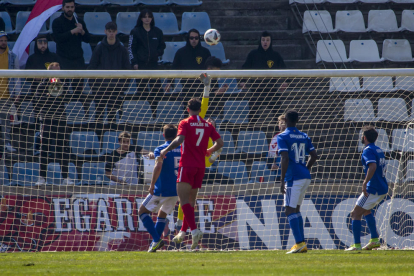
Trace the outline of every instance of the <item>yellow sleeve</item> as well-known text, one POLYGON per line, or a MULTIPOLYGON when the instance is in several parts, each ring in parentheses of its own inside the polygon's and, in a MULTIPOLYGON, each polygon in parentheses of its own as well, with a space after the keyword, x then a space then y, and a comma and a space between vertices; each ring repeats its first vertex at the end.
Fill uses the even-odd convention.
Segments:
POLYGON ((209 98, 204 98, 203 96, 201 106, 201 112, 199 114, 200 117, 204 119, 208 109, 209 98))

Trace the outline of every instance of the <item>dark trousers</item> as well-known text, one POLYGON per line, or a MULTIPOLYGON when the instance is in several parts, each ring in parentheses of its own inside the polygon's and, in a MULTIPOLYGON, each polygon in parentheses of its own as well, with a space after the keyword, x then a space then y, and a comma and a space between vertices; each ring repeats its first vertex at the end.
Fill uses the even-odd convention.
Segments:
MULTIPOLYGON (((66 82, 70 82, 74 93, 73 92, 72 101, 79 101, 83 104, 84 104, 86 97, 82 92, 84 88, 84 79, 82 78, 75 78, 73 79, 67 79, 66 82)), ((59 61, 61 69, 64 70, 84 70, 86 69, 85 65, 84 58, 73 59, 68 59, 63 57, 59 57, 59 61)))
MULTIPOLYGON (((136 96, 134 96, 134 100, 147 101, 149 102, 153 113, 155 116, 158 102, 164 99, 164 94, 162 90, 162 83, 160 79, 152 78, 150 79, 136 79, 137 89, 136 96)), ((157 62, 152 62, 145 64, 147 63, 138 64, 138 70, 155 70, 159 69, 157 62)))

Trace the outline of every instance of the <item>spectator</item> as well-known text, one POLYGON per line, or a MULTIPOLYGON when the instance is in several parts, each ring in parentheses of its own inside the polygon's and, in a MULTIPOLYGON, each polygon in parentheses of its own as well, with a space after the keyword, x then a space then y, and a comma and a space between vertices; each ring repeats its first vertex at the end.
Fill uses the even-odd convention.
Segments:
MULTIPOLYGON (((138 70, 154 70, 158 69, 158 59, 164 54, 164 50, 166 47, 163 36, 162 30, 155 26, 153 14, 149 9, 144 9, 140 14, 136 25, 130 34, 130 39, 129 50, 133 69, 138 70)), ((151 107, 154 113, 156 112, 156 107, 160 97, 161 82, 157 79, 143 79, 137 80, 137 84, 140 96, 151 103, 151 107), (151 93, 146 92, 147 87, 150 89, 151 93)))
MULTIPOLYGON (((73 180, 68 177, 68 165, 70 157, 65 149, 67 140, 66 135, 66 127, 65 104, 69 102, 71 97, 67 84, 56 78, 49 79, 44 79, 38 86, 35 95, 35 105, 34 107, 40 121, 42 121, 42 145, 40 171, 40 176, 36 185, 42 185, 46 184, 45 178, 46 178, 48 164, 53 162, 60 163, 62 167, 62 176, 64 179, 63 185, 69 185, 74 184, 73 180)), ((56 62, 49 63, 48 70, 60 70, 60 64, 56 62)))
MULTIPOLYGON (((84 22, 75 15, 75 5, 74 0, 63 0, 62 5, 62 12, 61 16, 55 19, 52 24, 53 36, 56 43, 57 54, 59 58, 59 62, 63 70, 85 70, 85 64, 82 47, 82 42, 90 43, 90 35, 84 22)), ((75 96, 82 99, 83 79, 77 79, 72 81, 72 84, 75 88, 75 96)))
POLYGON ((279 170, 278 159, 278 152, 277 137, 280 133, 284 132, 286 128, 285 117, 284 115, 279 115, 278 120, 279 128, 280 132, 275 134, 271 141, 270 145, 269 146, 269 151, 267 157, 267 165, 270 170, 275 171, 279 170))
MULTIPOLYGON (((17 92, 19 89, 20 83, 17 79, 0 78, 0 113, 2 137, 3 141, 0 145, 0 147, 4 147, 5 150, 9 152, 14 152, 17 150, 12 147, 10 140, 10 123, 9 112, 12 106, 13 102, 12 98, 16 96, 17 92)), ((0 69, 19 69, 19 62, 18 58, 14 53, 10 51, 7 44, 8 40, 8 34, 1 30, 0 35, 0 69)))
POLYGON ((119 134, 118 140, 120 147, 104 157, 104 161, 106 161, 105 174, 110 180, 110 185, 115 185, 119 184, 123 185, 128 184, 132 185, 136 185, 139 183, 138 178, 138 173, 140 164, 140 160, 141 154, 148 154, 149 159, 154 159, 154 154, 145 150, 141 147, 137 145, 133 146, 131 144, 131 133, 124 131, 119 134))
POLYGON ((5 32, 6 31, 5 28, 5 24, 4 20, 0 17, 0 31, 1 31, 5 32))
MULTIPOLYGON (((93 52, 88 69, 93 70, 127 70, 131 68, 128 52, 117 37, 117 24, 113 22, 108 22, 105 26, 105 33, 106 35, 100 43, 96 47, 93 52)), ((127 88, 126 81, 125 79, 95 79, 91 84, 92 89, 94 92, 94 99, 96 106, 96 111, 97 121, 103 122, 104 120, 105 105, 108 109, 108 121, 113 122, 115 121, 117 111, 122 105, 124 94, 127 88)))

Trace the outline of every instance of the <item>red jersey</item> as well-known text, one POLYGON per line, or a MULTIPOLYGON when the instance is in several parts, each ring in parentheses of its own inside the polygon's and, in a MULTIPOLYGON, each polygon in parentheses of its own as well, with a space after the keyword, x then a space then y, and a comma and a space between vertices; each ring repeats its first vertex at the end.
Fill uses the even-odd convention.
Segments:
POLYGON ((210 136, 214 142, 221 137, 220 136, 214 127, 199 116, 197 115, 193 115, 188 118, 181 121, 178 127, 178 131, 177 135, 182 135, 186 137, 182 145, 181 150, 181 157, 179 165, 181 167, 190 167, 205 168, 205 158, 208 146, 208 143, 210 136))

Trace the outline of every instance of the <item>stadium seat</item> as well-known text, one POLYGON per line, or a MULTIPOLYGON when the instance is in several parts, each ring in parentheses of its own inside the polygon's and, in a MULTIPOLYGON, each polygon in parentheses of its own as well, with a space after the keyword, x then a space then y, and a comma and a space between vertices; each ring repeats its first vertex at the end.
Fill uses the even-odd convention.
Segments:
POLYGON ((321 4, 327 2, 324 0, 289 0, 289 4, 295 4, 293 3, 302 4, 321 4))
MULTIPOLYGON (((79 5, 86 6, 98 6, 107 4, 107 2, 106 1, 98 0, 75 0, 75 3, 79 5)), ((87 25, 88 29, 89 31, 89 25, 87 25)))
MULTIPOLYGON (((139 2, 136 0, 106 0, 107 3, 112 5, 127 6, 133 6, 138 5, 139 2)), ((119 25, 118 28, 119 30, 119 25)))
POLYGON ((234 78, 221 78, 217 79, 218 86, 221 87, 224 85, 228 85, 228 87, 225 93, 226 94, 238 93, 242 90, 238 87, 238 80, 234 78))
POLYGON ((176 54, 177 50, 185 46, 186 44, 186 42, 166 42, 166 48, 162 57, 162 63, 168 64, 166 63, 172 63, 176 54))
POLYGON ((169 3, 174 5, 183 6, 200 6, 202 3, 202 1, 198 0, 170 0, 169 3))
POLYGON ((414 182, 414 160, 408 160, 407 163, 406 171, 405 176, 404 182, 414 182))
POLYGON ((110 14, 106 12, 85 12, 84 15, 84 21, 87 27, 90 34, 95 35, 105 35, 105 24, 112 21, 110 14))
POLYGON ((392 150, 395 151, 414 152, 414 129, 407 129, 409 130, 403 129, 394 129, 392 133, 392 150))
POLYGON ((138 133, 137 140, 137 145, 140 146, 149 151, 154 151, 156 147, 157 147, 161 145, 165 142, 164 136, 163 138, 163 133, 158 131, 154 132, 146 131, 141 131, 138 133))
POLYGON ((179 101, 160 101, 157 106, 156 119, 157 122, 176 124, 178 124, 183 117, 184 115, 184 108, 181 102, 179 101))
POLYGON ((227 64, 231 61, 228 59, 226 59, 225 54, 224 47, 222 43, 220 41, 217 45, 211 46, 202 41, 201 43, 203 47, 205 47, 210 50, 211 56, 214 56, 218 58, 222 61, 223 64, 227 64))
POLYGON ((363 91, 380 92, 392 92, 397 90, 393 87, 393 84, 392 77, 364 77, 363 80, 363 84, 362 89, 363 91))
POLYGON ((414 0, 391 0, 392 3, 401 4, 413 4, 414 2, 414 0))
POLYGON ((334 32, 331 15, 328 11, 323 10, 317 11, 319 10, 308 10, 304 12, 302 31, 302 33, 312 32, 323 33, 330 33, 334 32))
POLYGON ((388 0, 359 0, 360 3, 369 4, 374 4, 387 3, 390 1, 388 0))
POLYGON ((373 40, 352 40, 350 43, 350 50, 349 59, 350 61, 365 62, 382 62, 383 60, 379 55, 378 47, 375 41, 373 40))
POLYGON ((250 183, 259 183, 266 182, 264 183, 270 182, 274 182, 276 179, 276 175, 272 173, 273 172, 268 169, 266 162, 260 161, 254 161, 252 165, 249 184, 250 183))
POLYGON ((105 163, 103 162, 96 163, 90 162, 85 162, 82 167, 81 180, 81 184, 84 185, 108 185, 110 181, 106 176, 105 173, 105 163))
POLYGON ((248 118, 249 114, 249 102, 247 101, 226 101, 224 107, 224 112, 223 121, 227 121, 231 123, 242 124, 250 122, 248 118))
POLYGON ((361 90, 360 86, 360 82, 358 77, 334 77, 330 79, 330 92, 338 91, 339 92, 356 92, 361 90))
POLYGON ((367 31, 382 32, 397 32, 399 31, 397 23, 396 16, 393 10, 370 10, 368 16, 368 26, 367 31))
POLYGON ((410 76, 398 76, 396 77, 395 88, 398 90, 407 90, 413 92, 414 90, 414 77, 410 76))
POLYGON ((228 131, 221 131, 219 130, 218 132, 223 140, 224 141, 224 145, 222 149, 222 154, 230 154, 239 153, 240 151, 238 148, 236 151, 236 149, 232 134, 228 131))
POLYGON ((376 118, 375 118, 373 106, 371 101, 367 99, 349 99, 345 101, 344 121, 368 122, 372 121, 376 121, 376 118))
POLYGON ((174 13, 170 12, 168 13, 153 13, 154 17, 155 26, 161 29, 162 30, 164 35, 177 35, 185 33, 186 32, 180 31, 179 31, 177 19, 174 13))
POLYGON ((33 6, 36 2, 36 0, 5 0, 4 3, 6 3, 16 6, 33 6))
POLYGON ((143 124, 149 124, 154 122, 152 115, 152 111, 150 105, 147 101, 125 101, 123 104, 123 111, 120 123, 143 124))
POLYGON ((232 179, 234 179, 235 184, 247 184, 249 180, 248 175, 246 169, 245 163, 241 162, 238 162, 220 161, 217 168, 217 173, 228 177, 232 179))
POLYGON ((16 186, 33 186, 38 181, 40 173, 40 167, 39 163, 26 162, 24 163, 15 163, 13 166, 12 180, 11 185, 16 186))
POLYGON ((392 160, 386 160, 386 178, 388 183, 396 183, 399 175, 399 161, 394 159, 390 159, 392 160))
POLYGON ((92 49, 89 43, 82 42, 82 46, 83 54, 85 62, 85 64, 89 64, 90 60, 92 56, 92 49))
POLYGON ((340 31, 352 33, 362 33, 366 32, 365 24, 363 16, 361 11, 357 10, 349 10, 345 11, 337 11, 336 14, 335 25, 335 29, 336 31, 340 31))
POLYGON ((0 167, 0 185, 10 186, 10 179, 7 167, 8 166, 2 165, 0 167))
MULTIPOLYGON (((378 137, 375 143, 375 144, 383 150, 383 152, 387 152, 391 151, 389 138, 387 133, 384 129, 378 128, 376 128, 376 129, 378 133, 378 137)), ((361 152, 365 147, 362 143, 360 139, 358 141, 358 151, 361 152)), ((362 137, 362 131, 361 129, 359 137, 362 137)))
POLYGON ((8 41, 7 43, 9 50, 12 50, 15 44, 15 42, 13 41, 8 41))
POLYGON ((205 31, 212 28, 211 27, 210 18, 206 12, 184 12, 182 15, 181 31, 187 32, 191 29, 197 29, 200 33, 200 35, 204 35, 205 31))
POLYGON ((116 18, 116 22, 118 29, 118 33, 123 33, 121 34, 129 35, 131 31, 135 26, 140 13, 138 12, 118 12, 116 18))
POLYGON ((66 117, 68 126, 69 125, 74 125, 85 124, 89 121, 89 117, 86 115, 85 111, 81 102, 71 102, 65 105, 65 107, 66 117))
POLYGON ((162 6, 167 5, 169 4, 169 0, 137 0, 138 3, 143 5, 150 6, 162 6))
POLYGON ((382 57, 386 60, 392 61, 395 62, 413 62, 413 58, 412 53, 411 46, 409 41, 405 39, 385 39, 383 43, 382 53, 382 57))
MULTIPOLYGON (((102 150, 100 154, 100 155, 109 154, 111 153, 118 148, 119 148, 118 137, 121 132, 119 131, 106 131, 104 134, 102 142, 102 150)), ((131 139, 130 138, 130 142, 131 146, 133 144, 133 140, 131 139)))
POLYGON ((73 131, 70 136, 70 145, 72 154, 75 154, 76 156, 85 158, 90 157, 98 157, 100 152, 100 145, 98 137, 95 132, 91 131, 73 131), (92 153, 86 154, 87 151, 92 153))
POLYGON ((403 10, 401 18, 401 26, 400 30, 403 31, 407 31, 414 32, 414 10, 403 10))
MULTIPOLYGON (((31 12, 29 11, 18 11, 16 17, 16 26, 15 31, 18 35, 22 31, 28 19, 31 12)), ((46 21, 42 26, 41 30, 40 30, 39 34, 48 34, 49 32, 46 27, 46 21)))
POLYGON ((24 101, 22 102, 21 103, 19 109, 20 113, 21 121, 27 123, 35 123, 35 118, 33 104, 32 102, 24 101))
POLYGON ((260 131, 240 131, 240 132, 237 139, 237 147, 241 152, 254 154, 255 153, 259 154, 270 151, 269 150, 269 145, 264 132, 260 131))
MULTIPOLYGON (((62 185, 64 180, 62 176, 61 164, 57 163, 49 163, 47 168, 47 172, 46 183, 50 185, 62 185)), ((76 167, 73 163, 69 163, 69 168, 68 177, 76 182, 78 181, 76 167)))
POLYGON ((383 120, 391 122, 394 122, 409 121, 408 113, 405 100, 401 98, 380 98, 378 102, 378 111, 377 120, 383 120))
POLYGON ((319 40, 317 43, 316 63, 323 62, 335 63, 339 63, 348 62, 349 61, 346 54, 345 46, 342 40, 319 40))
POLYGON ((5 24, 5 31, 7 34, 11 34, 14 33, 14 32, 11 21, 10 14, 9 16, 8 12, 3 11, 1 12, 0 13, 0 18, 2 18, 5 24))

